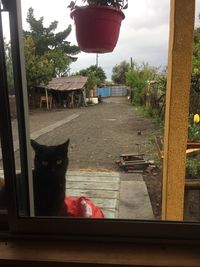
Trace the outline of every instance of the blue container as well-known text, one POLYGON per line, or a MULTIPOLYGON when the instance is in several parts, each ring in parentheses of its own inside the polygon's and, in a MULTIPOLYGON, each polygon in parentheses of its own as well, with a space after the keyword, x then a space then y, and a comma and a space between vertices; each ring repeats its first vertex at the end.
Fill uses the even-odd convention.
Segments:
POLYGON ((98 96, 101 96, 102 98, 109 97, 111 95, 111 91, 109 87, 103 87, 101 88, 97 88, 97 92, 98 96))

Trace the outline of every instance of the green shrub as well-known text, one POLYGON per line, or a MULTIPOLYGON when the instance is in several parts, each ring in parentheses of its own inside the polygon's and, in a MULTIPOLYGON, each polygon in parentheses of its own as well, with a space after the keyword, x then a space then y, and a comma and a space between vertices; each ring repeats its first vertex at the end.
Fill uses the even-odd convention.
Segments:
POLYGON ((188 133, 188 138, 191 142, 192 141, 200 140, 200 123, 197 123, 193 122, 194 115, 192 114, 190 114, 189 118, 188 133))
POLYGON ((188 158, 186 161, 186 176, 189 178, 199 178, 200 176, 200 155, 197 156, 192 158, 188 158))

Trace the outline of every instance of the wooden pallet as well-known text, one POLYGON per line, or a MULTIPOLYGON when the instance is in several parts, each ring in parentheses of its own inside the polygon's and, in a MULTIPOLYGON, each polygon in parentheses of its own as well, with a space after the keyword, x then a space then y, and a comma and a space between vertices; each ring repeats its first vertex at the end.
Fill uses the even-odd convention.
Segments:
MULTIPOLYGON (((155 142, 158 152, 160 159, 163 160, 164 156, 163 147, 164 143, 163 145, 163 141, 162 137, 160 137, 156 136, 155 138, 155 142)), ((192 147, 192 144, 190 143, 189 142, 186 150, 186 154, 189 156, 199 153, 200 153, 200 147, 199 147, 195 145, 195 147, 192 147)))
POLYGON ((152 161, 146 161, 144 158, 144 154, 134 154, 128 153, 130 154, 122 154, 120 155, 120 159, 116 161, 117 164, 126 171, 129 172, 143 172, 149 165, 153 163, 152 161))

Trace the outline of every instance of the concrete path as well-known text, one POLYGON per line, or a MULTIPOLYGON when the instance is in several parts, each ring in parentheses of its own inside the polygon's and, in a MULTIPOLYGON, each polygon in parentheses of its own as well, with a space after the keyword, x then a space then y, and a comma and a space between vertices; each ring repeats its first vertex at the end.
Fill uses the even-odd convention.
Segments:
POLYGON ((147 190, 146 185, 141 174, 131 173, 129 174, 124 174, 122 178, 121 177, 120 187, 120 191, 119 212, 119 218, 122 219, 132 219, 149 220, 153 220, 154 218, 152 207, 150 201, 149 195, 147 190), (127 175, 128 179, 125 179, 127 175))

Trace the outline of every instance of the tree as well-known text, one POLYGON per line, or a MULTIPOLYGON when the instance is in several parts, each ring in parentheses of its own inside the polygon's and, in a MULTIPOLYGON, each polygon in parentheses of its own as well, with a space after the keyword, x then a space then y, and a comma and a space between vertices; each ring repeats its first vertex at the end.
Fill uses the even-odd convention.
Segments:
POLYGON ((143 63, 140 65, 139 65, 136 63, 135 63, 133 68, 129 68, 128 72, 126 74, 125 72, 126 78, 126 84, 130 86, 132 91, 132 102, 136 103, 137 104, 142 104, 143 101, 142 96, 143 90, 150 80, 154 79, 158 69, 149 65, 148 63, 143 63))
POLYGON ((88 77, 88 79, 85 85, 86 91, 86 93, 89 93, 90 90, 94 89, 95 86, 100 86, 105 82, 106 78, 106 76, 104 70, 100 67, 95 66, 97 65, 91 65, 91 66, 85 69, 81 70, 77 73, 75 74, 88 77))
POLYGON ((101 86, 101 84, 105 82, 106 78, 107 78, 103 69, 102 68, 95 65, 91 65, 91 66, 87 68, 80 71, 79 70, 79 75, 86 76, 93 76, 95 78, 97 86, 101 86))
POLYGON ((32 87, 40 85, 41 83, 45 84, 49 83, 47 82, 52 79, 53 67, 52 65, 44 55, 37 55, 36 52, 36 48, 31 35, 30 37, 24 38, 24 42, 25 62, 26 71, 27 83, 28 89, 32 88, 32 87))
POLYGON ((130 65, 128 62, 124 61, 122 61, 118 66, 117 64, 114 68, 113 66, 112 74, 113 72, 112 77, 112 79, 114 83, 119 84, 125 84, 126 82, 126 73, 129 71, 130 65))
MULTIPOLYGON (((194 42, 193 49, 192 66, 192 90, 193 90, 198 93, 200 93, 200 87, 199 83, 200 75, 200 27, 196 27, 194 31, 194 42)), ((200 19, 200 13, 199 15, 199 21, 200 19)))
POLYGON ((12 60, 11 49, 11 45, 10 43, 6 43, 5 39, 4 41, 5 55, 6 66, 7 76, 7 80, 9 93, 13 94, 14 88, 13 71, 12 60))
POLYGON ((52 21, 48 27, 44 27, 43 23, 44 19, 43 16, 37 20, 34 16, 34 12, 33 8, 29 8, 27 16, 27 21, 30 27, 30 31, 24 31, 24 35, 27 39, 27 37, 31 36, 35 46, 35 54, 39 56, 45 56, 49 60, 53 67, 53 76, 62 76, 69 68, 70 63, 78 59, 75 57, 80 51, 79 47, 70 44, 66 39, 71 32, 71 25, 68 26, 68 28, 61 32, 55 33, 58 25, 58 21, 52 21))

